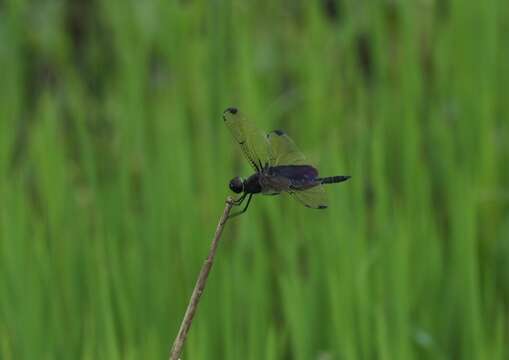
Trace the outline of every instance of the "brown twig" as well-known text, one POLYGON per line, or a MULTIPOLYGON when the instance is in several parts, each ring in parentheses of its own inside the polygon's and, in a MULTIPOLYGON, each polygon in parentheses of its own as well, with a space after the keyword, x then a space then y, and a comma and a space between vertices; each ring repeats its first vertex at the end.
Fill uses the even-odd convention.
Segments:
POLYGON ((204 290, 209 273, 212 266, 219 241, 225 224, 227 220, 233 204, 231 197, 228 197, 226 201, 226 206, 218 224, 216 230, 210 249, 209 254, 204 263, 199 274, 195 287, 193 291, 186 311, 176 338, 172 347, 169 359, 172 360, 178 360, 181 353, 194 316, 201 296, 204 290))

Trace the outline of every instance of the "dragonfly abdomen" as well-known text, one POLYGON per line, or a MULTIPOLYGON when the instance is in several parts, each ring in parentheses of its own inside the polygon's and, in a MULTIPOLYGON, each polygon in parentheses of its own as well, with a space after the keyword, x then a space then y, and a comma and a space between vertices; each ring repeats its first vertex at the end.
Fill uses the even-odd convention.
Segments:
POLYGON ((347 180, 351 177, 349 176, 330 176, 332 177, 317 178, 316 181, 318 181, 322 184, 329 184, 342 182, 347 180))

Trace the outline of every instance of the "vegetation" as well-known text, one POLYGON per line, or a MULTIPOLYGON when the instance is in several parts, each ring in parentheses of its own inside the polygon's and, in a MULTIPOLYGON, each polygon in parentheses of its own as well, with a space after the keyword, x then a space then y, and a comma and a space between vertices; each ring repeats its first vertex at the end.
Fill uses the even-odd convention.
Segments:
POLYGON ((183 359, 403 359, 509 359, 509 104, 507 100, 509 8, 505 0, 469 1, 207 1, 39 1, 7 0, 0 5, 0 264, 0 359, 166 359, 229 191, 226 184, 235 175, 249 175, 249 169, 220 116, 229 105, 241 108, 262 130, 284 129, 325 175, 353 175, 348 182, 329 187, 330 208, 314 212, 289 198, 255 197, 248 213, 228 223, 183 355, 183 359))

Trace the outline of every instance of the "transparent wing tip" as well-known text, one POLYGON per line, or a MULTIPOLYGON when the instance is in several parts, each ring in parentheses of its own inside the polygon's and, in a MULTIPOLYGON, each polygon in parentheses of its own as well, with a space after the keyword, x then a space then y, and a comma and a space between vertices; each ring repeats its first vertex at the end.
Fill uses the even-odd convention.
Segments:
POLYGON ((276 130, 271 131, 271 133, 267 135, 273 134, 272 133, 277 135, 280 136, 286 135, 286 133, 282 130, 278 130, 280 129, 276 130))
POLYGON ((228 114, 236 114, 238 111, 239 110, 235 107, 230 107, 226 109, 223 114, 225 115, 228 114))
POLYGON ((305 204, 304 203, 305 207, 313 209, 327 209, 328 207, 327 205, 321 204, 317 206, 312 206, 308 204, 305 204))

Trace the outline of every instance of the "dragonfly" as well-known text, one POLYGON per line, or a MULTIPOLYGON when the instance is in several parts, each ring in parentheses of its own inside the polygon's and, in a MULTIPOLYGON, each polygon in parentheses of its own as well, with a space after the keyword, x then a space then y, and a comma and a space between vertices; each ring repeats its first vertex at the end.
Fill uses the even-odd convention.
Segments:
POLYGON ((223 118, 224 122, 230 130, 235 140, 239 145, 244 155, 255 172, 245 179, 239 176, 234 177, 229 183, 229 187, 235 194, 241 194, 239 198, 233 200, 233 205, 241 206, 243 202, 247 201, 243 209, 229 216, 231 218, 242 214, 246 212, 253 196, 257 194, 270 195, 276 195, 286 193, 301 202, 304 206, 314 209, 326 209, 328 205, 326 193, 323 185, 337 183, 348 180, 351 176, 338 176, 320 177, 317 169, 307 161, 305 156, 297 147, 292 139, 283 130, 276 130, 266 133, 260 130, 251 122, 236 108, 230 107, 224 111, 223 118))

